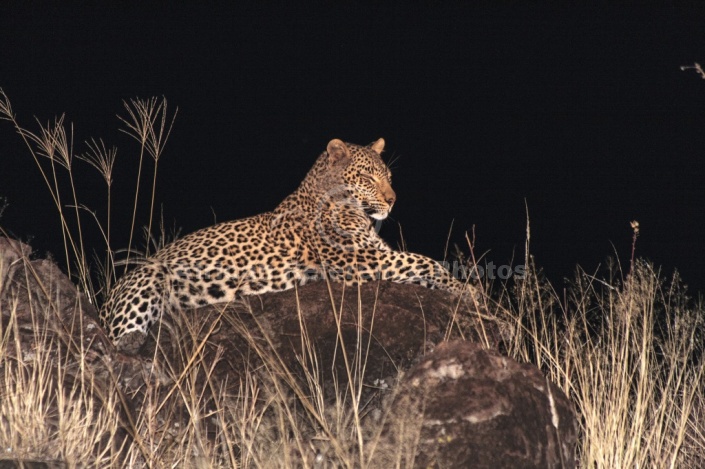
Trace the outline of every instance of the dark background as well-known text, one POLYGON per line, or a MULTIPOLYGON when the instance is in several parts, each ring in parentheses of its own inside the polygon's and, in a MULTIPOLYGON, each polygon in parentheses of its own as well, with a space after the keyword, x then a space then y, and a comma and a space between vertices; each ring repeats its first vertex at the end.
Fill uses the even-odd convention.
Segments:
MULTIPOLYGON (((190 6, 152 4, 137 6, 128 2, 106 6, 68 6, 57 3, 0 5, 0 85, 10 98, 20 122, 36 131, 34 116, 45 122, 62 113, 74 124, 75 153, 85 152, 84 140, 100 137, 119 148, 114 181, 113 247, 127 247, 138 156, 136 144, 118 130, 116 114, 125 115, 121 100, 164 95, 179 112, 164 157, 160 160, 156 199, 167 224, 189 232, 214 223, 267 211, 295 189, 330 138, 365 144, 384 136, 399 200, 380 234, 393 245, 398 245, 400 223, 407 248, 441 260, 452 221, 451 240, 467 249, 463 234, 475 228, 477 252, 496 265, 523 260, 527 205, 531 218, 531 252, 559 289, 578 263, 590 272, 615 253, 626 264, 631 254, 631 219, 642 224, 636 252, 662 266, 667 276, 677 267, 693 292, 705 289, 703 236, 705 192, 705 80, 679 67, 705 61, 705 10, 696 6, 563 8, 526 6, 518 3, 430 6, 387 3, 379 7, 359 2, 297 5, 284 3, 190 6)), ((9 123, 0 121, 0 195, 10 203, 0 218, 2 228, 61 259, 62 247, 57 213, 34 163, 9 123)), ((105 184, 93 169, 75 161, 78 198, 105 220, 105 184)), ((88 245, 101 254, 105 249, 95 231, 88 231, 88 245)), ((141 202, 138 223, 147 224, 147 198, 141 202)))

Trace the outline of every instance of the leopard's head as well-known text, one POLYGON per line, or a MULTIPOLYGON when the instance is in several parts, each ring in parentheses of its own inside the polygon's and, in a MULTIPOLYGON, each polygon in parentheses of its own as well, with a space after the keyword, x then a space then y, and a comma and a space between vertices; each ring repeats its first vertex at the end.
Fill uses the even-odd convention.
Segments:
POLYGON ((367 146, 362 146, 343 142, 338 139, 331 140, 327 147, 328 164, 342 168, 341 177, 349 196, 372 218, 382 220, 388 216, 396 199, 396 195, 391 186, 391 172, 381 158, 381 154, 384 148, 385 142, 382 138, 367 146))

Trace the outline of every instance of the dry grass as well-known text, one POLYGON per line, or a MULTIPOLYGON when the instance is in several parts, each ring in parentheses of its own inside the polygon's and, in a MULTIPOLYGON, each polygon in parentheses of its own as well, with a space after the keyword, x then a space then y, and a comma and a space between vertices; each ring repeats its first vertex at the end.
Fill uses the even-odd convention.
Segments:
MULTIPOLYGON (((46 327, 42 318, 54 313, 49 308, 36 310, 32 318, 31 334, 20 334, 20 328, 26 331, 27 325, 18 320, 16 301, 3 304, 0 333, 0 447, 4 458, 64 461, 71 467, 84 465, 88 461, 93 461, 95 467, 106 467, 116 461, 113 443, 118 432, 116 408, 117 394, 113 391, 106 393, 95 385, 84 356, 80 355, 78 362, 46 327)), ((7 270, 0 258, 0 291, 7 270)))
MULTIPOLYGON (((97 392, 85 356, 79 353, 76 367, 55 366, 67 360, 67 354, 37 322, 34 329, 32 354, 24 354, 13 306, 4 306, 0 334, 0 447, 7 457, 64 460, 70 465, 107 467, 411 467, 419 430, 418 420, 406 415, 367 416, 362 398, 369 346, 358 336, 355 348, 345 347, 343 333, 338 347, 325 353, 342 355, 346 377, 324 386, 320 356, 307 335, 303 320, 297 371, 291 369, 270 349, 243 330, 263 366, 245 373, 234 394, 211 377, 220 357, 206 360, 203 347, 209 331, 187 329, 177 351, 182 368, 165 368, 160 379, 150 379, 140 392, 144 400, 136 410, 130 406, 132 396, 124 396, 117 387, 97 392), (394 448, 380 442, 383 425, 394 429, 399 441, 394 448)), ((570 396, 580 416, 581 434, 578 456, 581 467, 703 467, 705 450, 702 349, 704 307, 688 299, 677 278, 665 281, 651 264, 635 260, 626 274, 617 265, 599 277, 579 271, 573 284, 561 293, 541 277, 527 254, 526 277, 494 288, 498 300, 491 312, 512 320, 517 331, 507 352, 521 362, 533 363, 570 396)), ((5 93, 0 92, 0 117, 9 120, 26 143, 53 198, 60 217, 69 273, 94 300, 97 295, 82 237, 85 209, 78 199, 73 181, 73 127, 66 128, 62 117, 32 133, 19 125, 5 93), (68 200, 60 192, 59 171, 68 172, 68 200)), ((125 131, 139 142, 140 174, 144 154, 155 160, 150 202, 153 209, 156 166, 171 128, 165 101, 137 100, 126 104, 125 131)), ((105 180, 110 201, 116 149, 108 149, 102 140, 90 140, 82 160, 96 168, 105 180)), ((108 254, 99 270, 108 289, 115 276, 114 252, 110 247, 110 216, 101 225, 108 254)), ((330 297, 332 305, 340 312, 340 301, 356 300, 330 297)), ((135 214, 139 202, 139 175, 135 192, 135 214)), ((360 313, 375 306, 358 304, 360 313)), ((98 220, 89 210, 91 223, 98 220)))
POLYGON ((580 467, 699 467, 704 464, 705 444, 701 423, 694 416, 702 414, 703 377, 702 346, 704 311, 701 305, 693 305, 676 277, 666 283, 651 264, 637 259, 629 273, 623 277, 617 268, 608 269, 607 278, 603 280, 579 270, 573 284, 560 297, 548 282, 540 280, 534 269, 510 291, 505 291, 503 299, 521 326, 509 353, 519 360, 536 364, 571 397, 580 416, 582 438, 578 452, 580 467))

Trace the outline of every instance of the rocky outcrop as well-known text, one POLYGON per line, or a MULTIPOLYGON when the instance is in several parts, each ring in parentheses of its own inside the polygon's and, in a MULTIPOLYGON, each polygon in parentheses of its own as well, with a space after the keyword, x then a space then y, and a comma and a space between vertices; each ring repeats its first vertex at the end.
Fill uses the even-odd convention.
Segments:
POLYGON ((173 315, 164 321, 161 330, 148 339, 140 354, 151 357, 156 353, 168 357, 178 356, 174 347, 184 348, 185 339, 193 349, 203 342, 204 353, 215 357, 217 353, 226 354, 214 371, 216 376, 240 376, 247 370, 261 366, 258 356, 274 354, 285 368, 292 370, 300 369, 305 358, 315 352, 318 367, 335 375, 339 385, 346 384, 346 357, 354 357, 363 349, 365 357, 365 374, 368 380, 392 380, 400 369, 405 370, 437 344, 447 339, 460 337, 494 346, 500 346, 508 330, 500 321, 471 312, 472 306, 457 302, 444 292, 411 285, 402 285, 389 282, 363 285, 358 288, 346 288, 340 284, 317 282, 293 290, 250 297, 227 306, 209 306, 173 315))
MULTIPOLYGON (((207 415, 220 395, 237 396, 247 378, 256 375, 263 381, 280 375, 296 383, 316 383, 329 398, 349 384, 360 390, 358 400, 365 403, 363 421, 382 429, 373 442, 379 449, 405 446, 404 438, 410 437, 408 467, 572 467, 577 424, 568 399, 535 368, 520 364, 486 348, 500 348, 511 332, 502 321, 477 313, 477 306, 457 302, 443 292, 384 282, 349 289, 337 284, 315 283, 290 291, 248 298, 231 305, 213 306, 170 314, 153 333, 137 357, 118 354, 97 322, 96 310, 50 260, 30 260, 29 246, 0 237, 0 308, 3 339, 0 350, 0 389, 8 367, 20 365, 28 370, 36 366, 37 347, 49 346, 52 386, 61 380, 64 389, 74 389, 77 382, 90 383, 92 403, 97 411, 120 402, 114 415, 120 430, 111 434, 113 452, 120 453, 139 430, 138 417, 146 402, 173 397, 187 375, 200 390, 199 404, 207 415)), ((178 404, 170 413, 173 422, 194 418, 187 406, 178 412, 178 404)), ((308 399, 306 392, 293 392, 292 399, 308 399)), ((375 457, 383 466, 386 452, 380 450, 375 457)), ((60 452, 49 451, 46 457, 55 459, 60 452)))
POLYGON ((30 260, 31 248, 25 244, 0 236, 0 319, 3 331, 10 331, 5 340, 10 341, 17 338, 22 347, 19 351, 16 347, 3 347, 3 362, 9 358, 23 362, 34 355, 30 347, 36 346, 39 341, 49 337, 60 348, 71 354, 80 353, 90 357, 90 362, 102 362, 104 357, 111 355, 112 345, 97 321, 97 314, 95 306, 91 304, 86 296, 78 292, 74 285, 53 261, 45 259, 30 260), (17 356, 17 352, 22 352, 22 356, 17 356))
MULTIPOLYGON (((468 468, 575 468, 575 451, 578 429, 571 403, 562 391, 544 377, 540 371, 531 365, 521 364, 492 350, 483 349, 480 345, 464 341, 442 342, 437 348, 409 370, 399 384, 399 391, 391 405, 391 413, 416 422, 419 432, 415 462, 416 467, 468 468)), ((384 444, 394 445, 403 444, 398 422, 391 422, 386 428, 384 444)))

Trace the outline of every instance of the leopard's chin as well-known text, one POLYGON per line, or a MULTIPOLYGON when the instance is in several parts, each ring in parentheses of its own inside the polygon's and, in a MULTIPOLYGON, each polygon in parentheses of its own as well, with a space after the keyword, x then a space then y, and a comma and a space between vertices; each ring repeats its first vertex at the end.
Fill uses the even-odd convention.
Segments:
POLYGON ((369 216, 374 219, 377 220, 383 220, 387 218, 389 214, 389 210, 386 210, 388 211, 370 213, 369 216))

